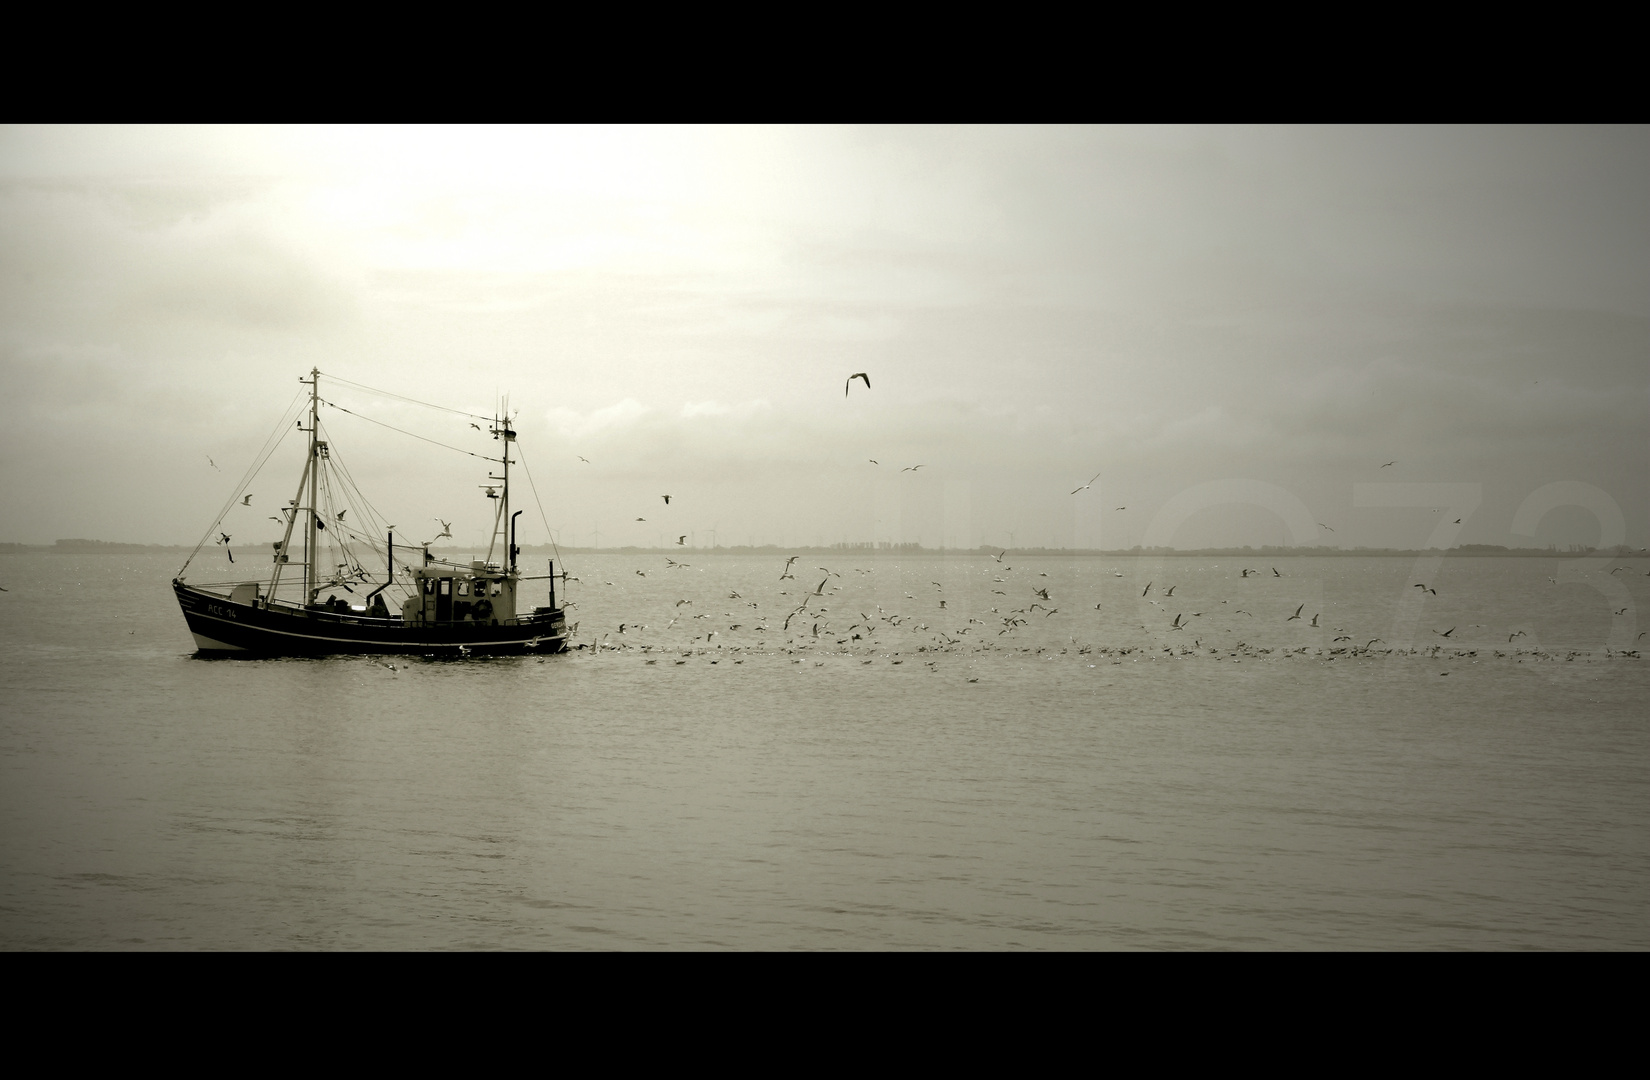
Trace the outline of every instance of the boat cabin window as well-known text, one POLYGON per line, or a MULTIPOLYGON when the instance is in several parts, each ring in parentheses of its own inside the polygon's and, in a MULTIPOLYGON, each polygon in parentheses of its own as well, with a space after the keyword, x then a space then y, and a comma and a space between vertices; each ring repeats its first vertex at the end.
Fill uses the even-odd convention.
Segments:
POLYGON ((470 593, 470 582, 467 580, 460 580, 458 584, 457 595, 462 596, 468 596, 470 593))
POLYGON ((502 589, 502 582, 498 580, 491 581, 490 594, 493 596, 497 596, 501 595, 502 589))
POLYGON ((444 596, 451 596, 452 580, 448 578, 439 579, 439 595, 444 596))
POLYGON ((437 586, 437 579, 431 578, 424 578, 424 592, 428 595, 435 595, 437 586))

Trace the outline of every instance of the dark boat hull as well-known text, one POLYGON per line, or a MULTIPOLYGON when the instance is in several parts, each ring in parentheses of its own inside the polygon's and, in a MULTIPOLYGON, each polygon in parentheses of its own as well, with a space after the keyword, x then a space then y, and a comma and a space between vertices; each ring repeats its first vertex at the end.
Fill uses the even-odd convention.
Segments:
POLYGON ((266 608, 232 601, 223 596, 174 581, 175 592, 198 649, 203 653, 278 656, 352 654, 471 655, 513 653, 551 653, 564 651, 569 635, 562 610, 521 617, 516 622, 499 625, 471 622, 407 626, 398 619, 378 619, 319 610, 304 610, 282 606, 266 608))

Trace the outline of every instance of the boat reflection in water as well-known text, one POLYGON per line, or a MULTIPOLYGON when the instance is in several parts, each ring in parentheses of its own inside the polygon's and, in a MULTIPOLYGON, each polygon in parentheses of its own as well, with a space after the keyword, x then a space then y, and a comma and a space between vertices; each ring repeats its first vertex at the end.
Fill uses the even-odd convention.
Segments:
MULTIPOLYGON (((524 576, 517 567, 516 520, 523 511, 510 512, 510 466, 522 460, 508 416, 492 418, 488 430, 503 452, 495 458, 413 436, 499 465, 500 474, 489 473, 484 495, 495 504, 487 558, 461 565, 431 556, 428 541, 410 548, 414 558, 397 566, 393 530, 359 490, 323 435, 321 405, 372 420, 320 397, 320 371, 310 371, 307 428, 300 416, 294 428, 308 433, 308 452, 297 496, 280 511, 285 535, 273 545, 273 568, 267 579, 188 583, 184 573, 214 533, 233 566, 232 534, 217 531, 234 509, 252 505, 246 489, 286 435, 305 398, 299 394, 278 428, 172 584, 199 651, 211 655, 317 655, 341 653, 465 654, 563 651, 571 634, 556 599, 554 561, 542 576, 524 576), (523 582, 545 582, 547 602, 522 612, 523 582), (389 593, 399 602, 399 611, 390 608, 389 593), (361 561, 362 553, 371 553, 372 567, 361 561), (504 558, 492 560, 501 543, 504 558)), ((410 402, 407 398, 338 380, 354 388, 410 402)), ((411 402, 469 418, 471 413, 411 402)))

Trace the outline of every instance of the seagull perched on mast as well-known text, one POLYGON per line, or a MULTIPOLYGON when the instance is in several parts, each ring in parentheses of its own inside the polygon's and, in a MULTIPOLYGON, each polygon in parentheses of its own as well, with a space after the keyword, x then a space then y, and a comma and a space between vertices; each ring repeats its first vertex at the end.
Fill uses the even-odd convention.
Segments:
POLYGON ((855 373, 849 376, 845 383, 845 397, 848 396, 848 392, 852 382, 856 378, 863 380, 867 388, 870 389, 870 383, 867 373, 862 372, 860 373, 855 373))

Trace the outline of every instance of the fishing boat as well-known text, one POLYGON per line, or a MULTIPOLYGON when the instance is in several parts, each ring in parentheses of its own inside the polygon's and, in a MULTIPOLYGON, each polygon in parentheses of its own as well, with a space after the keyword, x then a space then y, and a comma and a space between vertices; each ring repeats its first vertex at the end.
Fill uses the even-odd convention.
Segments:
POLYGON ((525 464, 507 407, 490 418, 329 377, 345 387, 463 417, 468 428, 492 437, 498 456, 462 448, 391 425, 322 397, 320 371, 313 368, 282 420, 215 521, 173 580, 175 594, 200 654, 258 656, 353 654, 467 655, 564 651, 570 636, 563 607, 557 603, 555 559, 548 560, 545 575, 525 575, 517 565, 516 520, 524 511, 511 512, 511 465, 525 464), (446 521, 437 537, 397 548, 393 529, 354 484, 321 419, 323 406, 490 463, 483 494, 493 524, 485 558, 459 562, 436 557, 430 547, 452 531, 446 521), (292 431, 307 433, 308 448, 296 496, 278 511, 282 538, 274 542, 269 574, 196 583, 186 580, 187 569, 215 534, 230 569, 250 561, 244 547, 241 564, 234 561, 233 534, 222 530, 229 515, 252 505, 251 482, 292 431), (535 582, 544 582, 546 603, 529 606, 535 582))

